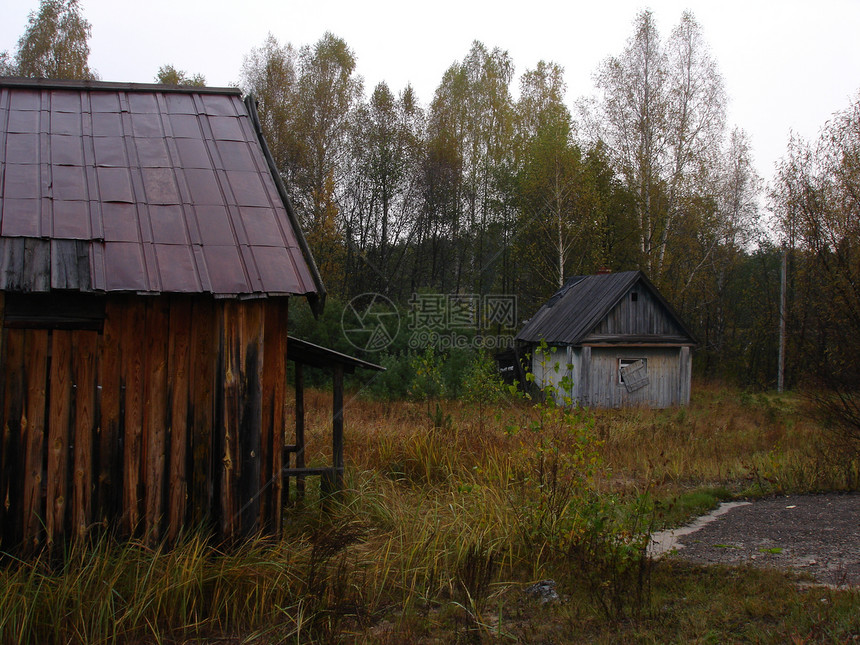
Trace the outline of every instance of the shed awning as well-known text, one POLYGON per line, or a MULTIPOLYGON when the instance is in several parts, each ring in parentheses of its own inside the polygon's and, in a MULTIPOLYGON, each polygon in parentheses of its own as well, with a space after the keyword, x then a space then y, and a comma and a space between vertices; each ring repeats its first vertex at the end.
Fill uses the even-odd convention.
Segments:
POLYGON ((356 368, 378 371, 385 371, 384 367, 312 343, 288 335, 288 359, 298 363, 315 367, 330 368, 340 364, 346 373, 353 373, 356 368))

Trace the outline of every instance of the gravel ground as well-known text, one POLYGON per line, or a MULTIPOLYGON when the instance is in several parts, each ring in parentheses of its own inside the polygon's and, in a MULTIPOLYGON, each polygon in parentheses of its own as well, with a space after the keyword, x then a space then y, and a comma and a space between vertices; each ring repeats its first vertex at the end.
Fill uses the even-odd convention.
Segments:
POLYGON ((676 536, 670 556, 708 564, 750 564, 756 566, 792 569, 812 576, 817 583, 841 586, 860 586, 860 493, 784 496, 758 500, 752 503, 733 507, 688 533, 676 536))

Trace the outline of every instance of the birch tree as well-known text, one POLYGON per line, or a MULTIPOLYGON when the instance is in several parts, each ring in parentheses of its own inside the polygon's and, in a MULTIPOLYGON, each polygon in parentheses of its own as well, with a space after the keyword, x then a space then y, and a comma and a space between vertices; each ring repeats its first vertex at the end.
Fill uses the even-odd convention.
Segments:
POLYGON ((607 143, 614 163, 636 198, 636 215, 641 266, 658 281, 663 272, 679 220, 685 216, 685 206, 703 185, 720 149, 724 128, 726 100, 721 76, 702 36, 700 27, 691 13, 685 12, 667 43, 662 42, 652 12, 644 11, 636 17, 634 33, 620 56, 607 58, 598 69, 595 80, 600 95, 589 117, 594 137, 607 143))
POLYGON ((78 0, 41 0, 38 12, 30 12, 25 33, 18 41, 18 48, 15 58, 15 73, 20 76, 39 78, 92 80, 96 78, 96 74, 89 66, 89 39, 91 35, 91 24, 83 17, 78 0))

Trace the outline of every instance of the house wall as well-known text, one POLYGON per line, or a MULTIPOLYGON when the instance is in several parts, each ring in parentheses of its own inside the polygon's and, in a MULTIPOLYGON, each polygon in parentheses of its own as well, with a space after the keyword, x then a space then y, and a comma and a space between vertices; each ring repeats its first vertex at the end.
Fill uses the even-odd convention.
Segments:
POLYGON ((602 408, 617 408, 638 405, 659 408, 689 404, 690 393, 691 355, 689 347, 595 347, 569 348, 558 346, 548 353, 544 362, 540 353, 536 351, 532 359, 532 367, 535 374, 535 383, 540 387, 550 384, 560 389, 555 401, 562 404, 566 395, 584 405, 602 408), (645 359, 649 384, 633 392, 628 392, 626 386, 619 382, 618 359, 645 359), (559 385, 564 375, 570 375, 573 380, 573 388, 562 395, 559 385))
POLYGON ((688 347, 582 347, 583 359, 580 365, 580 373, 587 372, 586 378, 581 377, 582 387, 578 393, 580 400, 591 407, 615 408, 639 405, 658 408, 689 404, 690 354, 688 347), (632 392, 628 392, 627 387, 619 381, 619 359, 645 359, 648 384, 632 392), (583 357, 586 353, 590 354, 588 361, 583 357))
POLYGON ((532 370, 535 376, 535 385, 544 391, 551 386, 555 391, 556 403, 564 404, 566 398, 572 400, 577 396, 576 385, 576 375, 578 371, 577 359, 572 348, 568 346, 549 346, 544 354, 538 348, 533 351, 531 362, 532 370))
POLYGON ((27 549, 89 532, 93 526, 114 526, 122 533, 153 540, 176 538, 181 527, 208 522, 226 539, 263 528, 280 528, 281 477, 282 451, 284 433, 287 314, 287 298, 243 301, 177 296, 106 296, 103 330, 3 326, 0 368, 0 428, 4 429, 0 451, 0 497, 10 503, 0 508, 3 549, 23 544, 27 549))

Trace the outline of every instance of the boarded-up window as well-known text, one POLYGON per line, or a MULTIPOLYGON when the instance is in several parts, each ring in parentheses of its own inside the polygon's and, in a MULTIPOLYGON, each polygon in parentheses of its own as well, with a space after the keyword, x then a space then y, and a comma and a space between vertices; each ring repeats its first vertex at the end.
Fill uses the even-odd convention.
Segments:
POLYGON ((618 361, 619 385, 624 385, 628 392, 633 392, 649 384, 649 379, 647 371, 647 359, 630 359, 620 358, 618 361))

